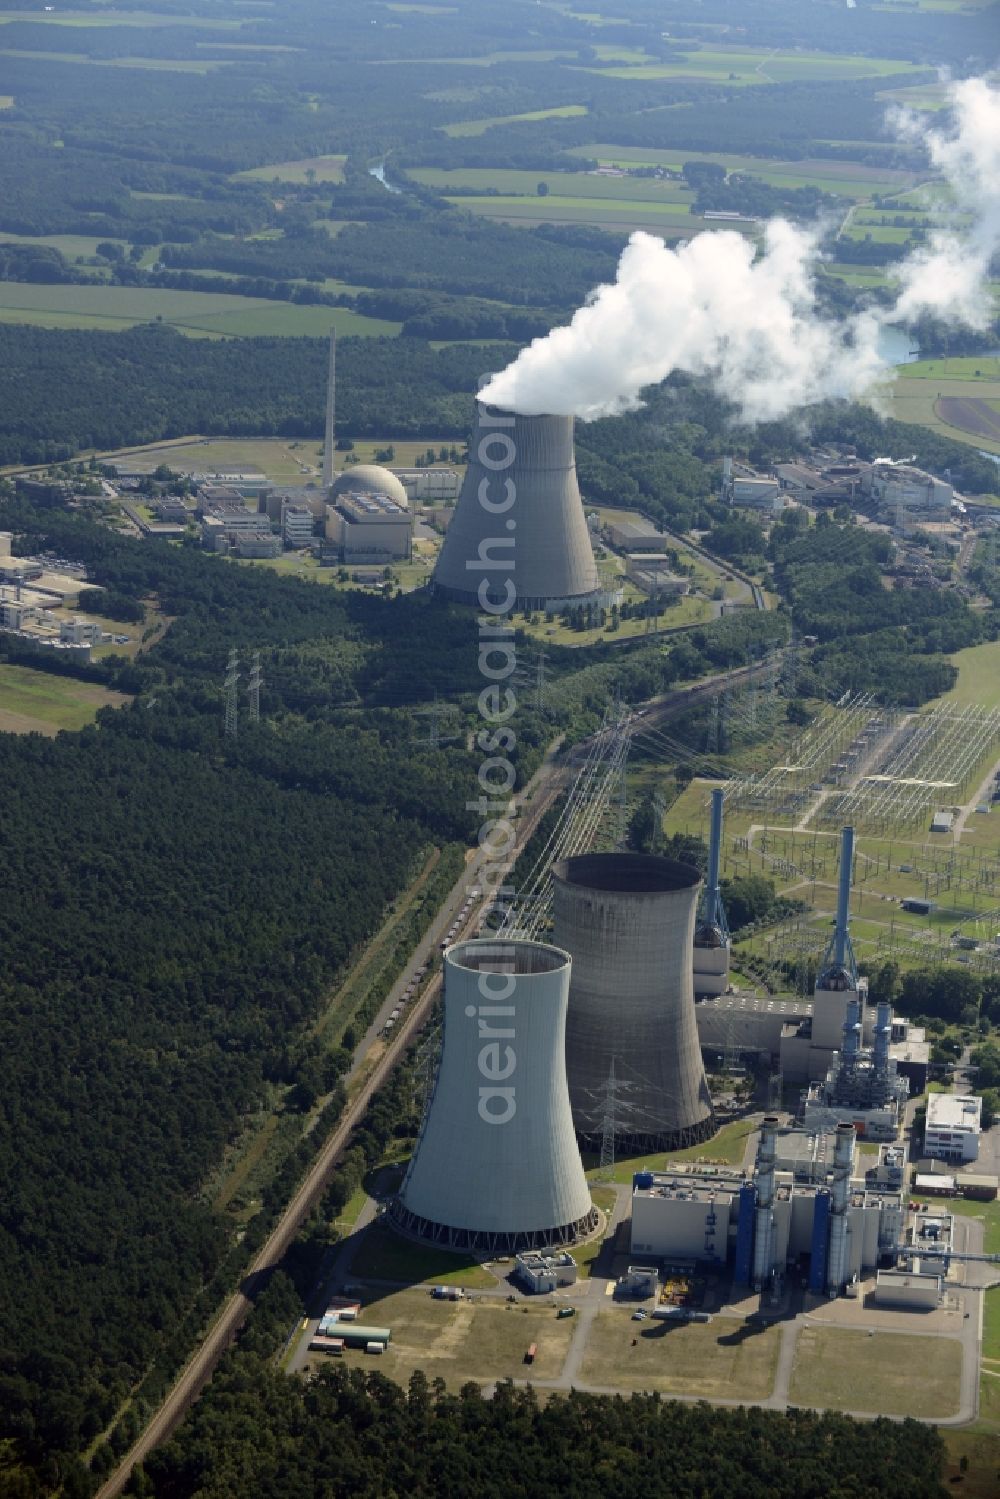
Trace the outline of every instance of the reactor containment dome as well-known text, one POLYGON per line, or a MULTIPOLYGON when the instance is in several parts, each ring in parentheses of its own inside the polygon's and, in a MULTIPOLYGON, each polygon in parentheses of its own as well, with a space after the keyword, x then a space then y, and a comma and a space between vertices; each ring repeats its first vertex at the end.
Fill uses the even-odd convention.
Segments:
POLYGON ((377 465, 357 464, 344 470, 333 480, 329 496, 330 502, 335 503, 340 496, 350 494, 374 494, 389 499, 405 511, 409 509, 409 501, 405 488, 399 478, 389 470, 377 465))
POLYGON ((452 1249, 506 1254, 566 1243, 590 1232, 597 1223, 573 1127, 565 1070, 565 1027, 571 963, 568 954, 550 945, 496 939, 462 942, 446 950, 444 957, 444 1042, 438 1075, 406 1176, 389 1214, 402 1230, 452 1249))
POLYGON ((714 1133, 713 1112, 697 1034, 691 956, 701 877, 695 868, 656 856, 626 853, 591 853, 568 858, 553 865, 554 940, 573 956, 567 1029, 567 1070, 574 1125, 583 1147, 598 1150, 612 1125, 616 1150, 666 1150, 697 1143, 714 1133))
POLYGON ((572 416, 519 416, 479 402, 466 475, 432 578, 435 593, 460 603, 488 607, 483 594, 496 606, 506 599, 506 610, 556 608, 598 600, 600 583, 576 475, 572 416))

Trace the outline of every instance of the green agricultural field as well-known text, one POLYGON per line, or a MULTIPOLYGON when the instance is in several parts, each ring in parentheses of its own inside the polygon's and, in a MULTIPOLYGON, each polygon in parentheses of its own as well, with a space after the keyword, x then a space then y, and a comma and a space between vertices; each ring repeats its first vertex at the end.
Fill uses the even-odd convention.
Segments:
POLYGON ((302 184, 313 181, 321 183, 343 183, 346 155, 320 155, 313 157, 262 166, 235 174, 237 179, 251 179, 269 182, 275 179, 296 184, 302 184))
POLYGON ((0 95, 0 109, 7 109, 12 107, 14 103, 14 96, 8 95, 0 95))
POLYGON ((962 706, 977 704, 987 708, 1000 707, 1000 642, 986 642, 955 653, 949 658, 959 670, 959 678, 954 688, 940 701, 951 702, 962 706))
POLYGON ((632 1322, 626 1307, 607 1307, 598 1312, 591 1327, 580 1373, 582 1385, 625 1390, 654 1390, 660 1393, 711 1399, 715 1397, 739 1398, 751 1402, 767 1399, 773 1390, 780 1340, 780 1330, 774 1325, 717 1316, 708 1324, 646 1322, 640 1327, 632 1322))
POLYGON ((105 236, 90 236, 75 234, 32 236, 0 231, 0 243, 14 243, 54 248, 64 255, 66 259, 71 261, 79 257, 94 257, 97 252, 97 244, 106 242, 124 245, 126 241, 105 236))
POLYGON ((662 204, 684 209, 693 201, 693 193, 682 183, 663 179, 608 176, 589 172, 539 172, 499 168, 417 168, 411 174, 415 180, 442 193, 453 193, 458 190, 501 194, 508 198, 524 197, 537 201, 540 208, 545 208, 548 198, 540 197, 537 190, 540 183, 544 183, 551 196, 576 201, 596 199, 630 203, 639 202, 662 204))
POLYGON ((95 8, 75 11, 69 10, 58 14, 29 10, 7 10, 0 17, 0 24, 17 21, 83 28, 131 26, 142 28, 156 28, 171 26, 217 30, 239 30, 243 21, 198 17, 185 12, 166 13, 95 8))
POLYGON ((0 321, 32 323, 41 326, 123 328, 155 320, 163 321, 186 333, 239 337, 265 333, 280 336, 325 336, 334 325, 340 335, 396 336, 402 324, 363 316, 347 309, 309 306, 223 294, 109 286, 45 285, 5 282, 0 283, 0 321))
POLYGON ((954 1338, 858 1331, 804 1326, 797 1338, 789 1395, 792 1404, 926 1419, 953 1416, 959 1408, 962 1355, 962 1344, 954 1338))
POLYGON ((585 105, 566 105, 531 112, 459 122, 442 127, 445 134, 454 138, 460 138, 480 136, 493 127, 522 122, 529 122, 554 118, 566 118, 586 115, 589 108, 585 105))
POLYGON ((882 287, 890 284, 889 278, 878 270, 874 269, 869 270, 838 263, 825 263, 822 268, 824 274, 838 278, 850 285, 869 288, 874 287, 882 287))
MULTIPOLYGON (((584 223, 622 232, 645 229, 689 236, 704 228, 741 228, 732 224, 707 224, 701 219, 685 213, 683 205, 662 205, 635 203, 624 203, 617 207, 590 199, 572 199, 551 196, 533 200, 497 197, 449 199, 451 203, 487 218, 530 227, 542 223, 584 223)), ((741 226, 748 231, 753 226, 741 226)))
POLYGON ((888 76, 915 71, 912 63, 898 59, 885 59, 817 53, 783 52, 746 49, 718 51, 708 47, 685 53, 684 61, 604 69, 600 70, 607 75, 627 79, 652 80, 681 77, 702 78, 741 85, 753 85, 804 80, 830 81, 888 76))
POLYGON ((647 148, 597 143, 573 148, 571 154, 598 161, 603 165, 630 167, 659 165, 679 173, 685 161, 706 161, 724 165, 729 172, 744 172, 780 187, 814 186, 827 193, 860 199, 904 189, 915 183, 917 174, 896 169, 871 167, 854 162, 839 162, 820 159, 785 161, 723 153, 706 153, 673 148, 647 148))
POLYGON ((900 378, 908 380, 938 380, 980 382, 1000 382, 1000 358, 983 355, 957 357, 942 357, 917 361, 900 367, 900 378))
POLYGON ((211 61, 129 57, 119 58, 100 58, 81 53, 13 49, 0 47, 0 56, 38 61, 75 63, 100 67, 127 68, 200 74, 207 74, 231 65, 227 60, 211 61))
POLYGON ((911 228, 882 223, 878 224, 870 223, 859 224, 852 222, 841 234, 840 238, 858 241, 871 241, 881 243, 903 244, 909 241, 913 232, 911 228))
POLYGON ((77 730, 92 722, 99 708, 106 706, 120 706, 129 701, 129 697, 94 684, 10 664, 0 664, 0 732, 28 733, 35 732, 50 736, 63 729, 77 730))
MULTIPOLYGON (((963 368, 961 378, 951 378, 926 371, 927 365, 945 365, 944 359, 900 366, 891 391, 891 414, 901 421, 916 423, 984 451, 1000 454, 1000 440, 985 436, 980 423, 976 424, 981 430, 967 429, 948 419, 941 412, 975 410, 972 402, 985 402, 985 416, 995 409, 992 403, 1000 401, 1000 378, 976 377, 963 368), (911 376, 909 371, 919 369, 923 363, 926 372, 911 376)), ((984 371, 988 365, 980 357, 970 361, 958 362, 984 371)))

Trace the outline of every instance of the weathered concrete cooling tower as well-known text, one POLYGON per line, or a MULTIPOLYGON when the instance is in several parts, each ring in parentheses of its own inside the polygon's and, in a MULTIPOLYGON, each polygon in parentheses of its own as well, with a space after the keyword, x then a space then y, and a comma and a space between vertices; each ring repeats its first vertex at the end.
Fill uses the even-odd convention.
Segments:
POLYGON ((691 956, 700 877, 696 869, 655 856, 621 853, 595 853, 569 858, 553 865, 554 940, 573 956, 567 1031, 567 1069, 574 1123, 583 1145, 598 1149, 609 1112, 609 1077, 614 1063, 614 1117, 617 1149, 667 1149, 698 1142, 713 1133, 712 1107, 699 1047, 694 1008, 691 956))
POLYGON ((547 944, 495 939, 459 943, 444 953, 444 1046, 436 1084, 404 1182, 389 1213, 402 1229, 453 1248, 505 1253, 568 1242, 597 1225, 574 1131, 565 1070, 565 1027, 570 971, 569 955, 547 944))
POLYGON ((599 594, 599 581, 576 475, 572 417, 515 415, 479 403, 465 480, 433 574, 434 591, 457 602, 478 605, 484 601, 479 589, 495 602, 517 598, 506 606, 524 609, 586 602, 599 594))

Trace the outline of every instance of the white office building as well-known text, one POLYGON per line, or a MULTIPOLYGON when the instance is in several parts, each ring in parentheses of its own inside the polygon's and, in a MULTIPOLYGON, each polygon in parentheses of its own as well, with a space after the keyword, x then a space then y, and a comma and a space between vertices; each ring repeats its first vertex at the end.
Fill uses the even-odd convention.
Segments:
POLYGON ((961 1163, 975 1161, 978 1157, 981 1128, 982 1099, 978 1096, 941 1093, 931 1093, 928 1099, 924 1140, 924 1151, 926 1155, 961 1163))

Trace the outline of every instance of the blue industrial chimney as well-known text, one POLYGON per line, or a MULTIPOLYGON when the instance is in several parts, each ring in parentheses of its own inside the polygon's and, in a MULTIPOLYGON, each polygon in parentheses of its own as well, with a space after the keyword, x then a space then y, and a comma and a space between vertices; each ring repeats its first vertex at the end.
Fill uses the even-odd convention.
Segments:
POLYGON ((834 934, 825 954, 818 980, 818 988, 858 989, 857 967, 849 930, 849 906, 852 878, 854 847, 854 828, 846 825, 842 830, 837 909, 834 934))
POLYGON ((708 868, 702 898, 702 908, 696 942, 701 940, 701 928, 715 929, 716 937, 714 945, 728 945, 730 936, 720 888, 721 849, 723 826, 723 789, 717 788, 711 792, 711 817, 708 868))

